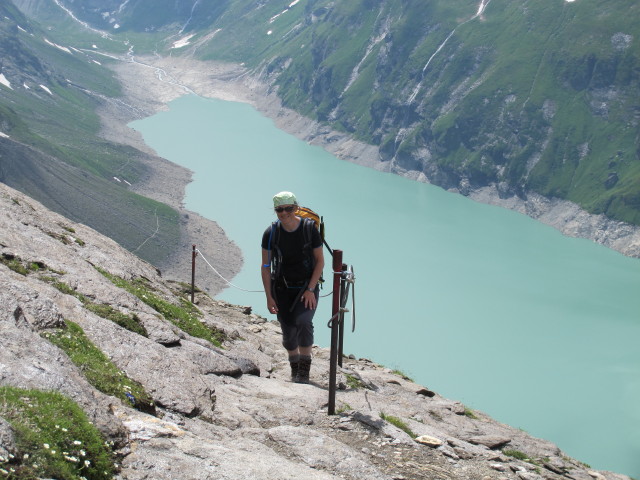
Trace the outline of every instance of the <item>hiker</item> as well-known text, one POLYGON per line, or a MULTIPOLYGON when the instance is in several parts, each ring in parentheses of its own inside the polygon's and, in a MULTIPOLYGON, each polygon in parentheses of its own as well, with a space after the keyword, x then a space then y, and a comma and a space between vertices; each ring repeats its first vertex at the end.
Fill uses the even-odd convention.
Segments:
POLYGON ((323 246, 321 235, 312 220, 302 218, 296 214, 299 208, 295 195, 290 192, 280 192, 273 197, 274 209, 279 219, 266 229, 262 238, 262 261, 261 274, 267 301, 268 312, 276 314, 282 330, 283 344, 288 353, 288 357, 291 368, 291 380, 297 383, 309 383, 314 328, 312 323, 319 296, 319 283, 324 265, 323 246))

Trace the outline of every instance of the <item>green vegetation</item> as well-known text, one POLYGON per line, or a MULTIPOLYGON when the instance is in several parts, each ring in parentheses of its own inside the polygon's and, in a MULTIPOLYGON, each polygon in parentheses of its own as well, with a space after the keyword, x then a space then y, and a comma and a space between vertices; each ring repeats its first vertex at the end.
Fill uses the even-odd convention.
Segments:
POLYGON ((49 283, 63 293, 74 296, 80 300, 85 308, 90 311, 101 317, 111 321, 128 330, 148 338, 148 332, 136 314, 125 314, 115 309, 111 305, 105 304, 99 304, 94 302, 84 295, 74 289, 67 284, 58 280, 57 278, 49 276, 42 276, 41 279, 49 283))
POLYGON ((415 439, 417 436, 408 426, 404 421, 397 417, 389 415, 387 415, 383 412, 380 413, 380 418, 395 426, 403 431, 408 434, 411 438, 415 439))
POLYGON ((391 372, 394 374, 399 376, 403 379, 407 381, 413 382, 415 383, 413 379, 400 370, 399 369, 395 369, 391 372))
POLYGON ((0 387, 0 416, 9 422, 14 432, 18 454, 5 458, 0 458, 0 475, 4 478, 15 480, 31 480, 37 478, 54 478, 60 480, 77 480, 82 479, 93 480, 112 479, 115 473, 113 455, 110 447, 80 408, 68 398, 58 393, 6 387, 0 387))
POLYGON ((464 410, 464 415, 469 418, 476 420, 478 419, 473 410, 467 407, 465 407, 464 410))
POLYGON ((24 262, 18 257, 11 255, 5 253, 0 256, 0 262, 6 266, 13 271, 22 275, 26 275, 30 273, 37 272, 45 268, 44 265, 38 262, 24 262))
POLYGON ((505 455, 519 460, 525 461, 529 461, 529 456, 522 452, 518 450, 512 449, 506 449, 501 452, 505 455))
POLYGON ((221 346, 226 337, 223 332, 212 327, 206 325, 200 321, 198 317, 202 317, 202 313, 192 304, 183 298, 180 298, 180 306, 176 305, 162 298, 159 293, 154 291, 146 279, 140 278, 132 281, 128 281, 120 277, 111 274, 103 269, 96 267, 97 270, 107 278, 115 285, 127 291, 135 296, 158 312, 167 320, 174 324, 182 330, 195 337, 207 340, 217 347, 221 346))
POLYGON ((349 411, 354 409, 347 403, 343 403, 336 411, 337 414, 341 414, 349 411))
POLYGON ((344 373, 345 377, 346 377, 347 385, 348 387, 353 389, 368 388, 366 384, 361 380, 352 374, 344 373))
POLYGON ((105 394, 114 396, 142 411, 153 413, 155 409, 152 398, 147 394, 141 384, 129 378, 124 372, 117 368, 113 362, 87 338, 80 326, 73 322, 66 320, 66 328, 43 332, 42 336, 63 350, 72 361, 82 372, 92 386, 105 394))

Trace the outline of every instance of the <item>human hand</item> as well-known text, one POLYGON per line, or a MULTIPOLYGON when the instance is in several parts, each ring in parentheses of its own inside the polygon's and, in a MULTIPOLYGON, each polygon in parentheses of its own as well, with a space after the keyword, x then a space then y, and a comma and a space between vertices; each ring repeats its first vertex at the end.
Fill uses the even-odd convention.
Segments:
POLYGON ((307 290, 306 289, 301 298, 301 300, 304 304, 306 308, 311 309, 315 309, 317 305, 317 299, 314 292, 307 290))
POLYGON ((267 308, 269 312, 269 313, 276 314, 278 313, 278 308, 274 298, 268 298, 267 301, 267 308))

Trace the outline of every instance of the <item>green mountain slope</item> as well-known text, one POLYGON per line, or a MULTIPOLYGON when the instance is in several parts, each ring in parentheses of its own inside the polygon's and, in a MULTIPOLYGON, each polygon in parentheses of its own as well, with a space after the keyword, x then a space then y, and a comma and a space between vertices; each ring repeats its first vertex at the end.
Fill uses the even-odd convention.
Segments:
MULTIPOLYGON (((344 3, 327 0, 191 2, 167 5, 149 0, 78 2, 60 0, 74 15, 101 28, 118 23, 121 38, 136 38, 136 48, 167 52, 177 38, 190 34, 192 47, 171 50, 171 55, 194 55, 202 59, 243 63, 262 79, 274 86, 286 106, 380 148, 382 158, 394 172, 422 171, 432 183, 464 193, 487 185, 495 185, 500 195, 526 197, 530 191, 574 201, 589 211, 640 225, 640 146, 638 123, 640 119, 640 4, 626 0, 600 2, 593 0, 531 2, 527 0, 353 0, 344 3)), ((21 7, 44 19, 45 2, 39 0, 16 0, 21 7)))
MULTIPOLYGON (((130 192, 125 185, 134 183, 148 173, 139 159, 140 153, 129 147, 108 142, 99 137, 100 121, 95 111, 106 99, 120 95, 119 86, 103 63, 81 49, 64 45, 52 30, 46 31, 28 20, 11 3, 1 3, 0 8, 0 72, 3 80, 0 84, 0 165, 0 181, 19 189, 73 220, 80 221, 110 236, 132 251, 153 236, 137 253, 154 264, 159 264, 169 255, 179 238, 178 215, 173 209, 130 192)), ((87 45, 101 37, 85 34, 87 45)))
POLYGON ((242 15, 237 1, 235 21, 222 25, 205 58, 248 62, 275 84, 286 106, 382 147, 383 158, 397 171, 421 170, 435 183, 448 187, 499 185, 501 194, 525 196, 530 191, 571 200, 591 211, 636 224, 640 224, 640 172, 638 126, 640 92, 640 4, 626 1, 597 2, 593 0, 539 2, 492 0, 479 16, 479 1, 436 1, 427 3, 411 0, 330 2, 308 0, 285 11, 265 6, 242 15), (247 39, 234 33, 246 29, 252 32, 247 39))

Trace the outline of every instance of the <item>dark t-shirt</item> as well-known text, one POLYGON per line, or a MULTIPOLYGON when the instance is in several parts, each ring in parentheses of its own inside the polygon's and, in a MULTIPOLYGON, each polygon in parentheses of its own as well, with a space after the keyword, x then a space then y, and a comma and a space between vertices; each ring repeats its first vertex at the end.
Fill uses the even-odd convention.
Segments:
MULTIPOLYGON (((278 237, 278 247, 282 254, 282 258, 281 273, 288 283, 292 283, 305 281, 309 279, 313 271, 313 265, 306 256, 304 250, 305 241, 303 227, 304 219, 302 219, 297 229, 292 232, 288 232, 278 223, 274 228, 279 228, 278 237)), ((322 239, 317 228, 314 226, 311 230, 311 250, 322 246, 322 239)), ((262 238, 262 248, 270 251, 270 238, 272 235, 272 226, 269 226, 265 231, 262 238)), ((277 235, 274 230, 273 235, 277 235)), ((313 255, 312 251, 308 254, 313 255)))

